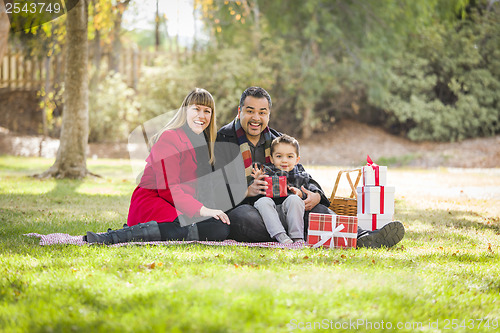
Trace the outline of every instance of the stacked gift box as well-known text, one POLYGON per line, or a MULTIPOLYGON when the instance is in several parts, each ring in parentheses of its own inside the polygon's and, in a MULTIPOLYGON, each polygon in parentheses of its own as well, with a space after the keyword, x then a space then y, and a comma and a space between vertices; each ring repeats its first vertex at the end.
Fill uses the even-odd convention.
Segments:
POLYGON ((368 164, 362 168, 362 172, 363 186, 357 187, 357 214, 359 227, 366 230, 374 230, 379 229, 393 220, 394 208, 394 198, 395 186, 387 186, 387 167, 375 164, 368 155, 368 164))

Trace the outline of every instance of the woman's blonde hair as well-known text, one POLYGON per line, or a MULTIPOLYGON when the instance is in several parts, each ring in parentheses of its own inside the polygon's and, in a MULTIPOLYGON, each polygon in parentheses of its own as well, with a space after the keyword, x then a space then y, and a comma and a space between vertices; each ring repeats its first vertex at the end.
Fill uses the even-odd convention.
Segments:
POLYGON ((185 125, 187 121, 187 111, 189 106, 194 104, 201 105, 211 108, 212 111, 209 126, 204 131, 208 141, 208 146, 210 161, 212 165, 215 159, 214 154, 214 145, 217 133, 216 126, 215 103, 213 97, 207 90, 200 88, 194 88, 185 98, 180 108, 171 120, 157 133, 151 138, 149 147, 151 147, 158 141, 160 137, 165 131, 179 128, 185 125))

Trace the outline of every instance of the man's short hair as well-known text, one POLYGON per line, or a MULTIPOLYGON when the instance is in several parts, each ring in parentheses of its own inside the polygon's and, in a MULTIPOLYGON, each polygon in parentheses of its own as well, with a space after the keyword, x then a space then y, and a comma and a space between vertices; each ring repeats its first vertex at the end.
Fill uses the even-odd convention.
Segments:
POLYGON ((285 134, 281 136, 274 139, 271 144, 271 155, 273 154, 275 146, 279 144, 288 144, 294 146, 296 151, 297 156, 300 156, 300 150, 298 141, 295 138, 285 134))
POLYGON ((257 98, 266 98, 268 101, 270 111, 272 104, 271 98, 268 92, 264 89, 260 87, 257 87, 253 86, 248 88, 242 93, 240 100, 239 107, 242 108, 244 103, 245 99, 249 96, 257 98))

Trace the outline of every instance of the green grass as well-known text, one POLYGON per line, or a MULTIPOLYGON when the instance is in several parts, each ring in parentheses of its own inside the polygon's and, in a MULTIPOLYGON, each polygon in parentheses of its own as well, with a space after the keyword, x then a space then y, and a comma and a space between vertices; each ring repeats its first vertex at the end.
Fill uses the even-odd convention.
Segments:
MULTIPOLYGON (((342 331, 381 331, 390 323, 394 331, 445 331, 457 323, 456 332, 466 332, 474 320, 475 331, 492 332, 500 317, 500 256, 500 223, 496 208, 500 206, 499 199, 405 197, 397 196, 395 216, 406 224, 407 236, 396 248, 375 250, 335 250, 317 249, 289 250, 236 247, 214 247, 198 245, 176 246, 129 246, 114 248, 99 246, 38 246, 38 239, 22 236, 31 232, 44 234, 58 232, 83 235, 87 230, 98 231, 120 227, 126 220, 130 196, 134 187, 128 162, 116 160, 89 160, 89 170, 104 176, 80 181, 58 180, 38 180, 28 177, 49 167, 53 160, 2 156, 0 160, 0 332, 110 332, 290 332, 300 324, 322 323, 323 327, 344 324, 342 331), (406 323, 406 329, 396 330, 398 323, 406 323)), ((419 177, 431 172, 390 169, 396 174, 403 172, 419 177)), ((446 170, 433 170, 440 177, 447 177, 446 170)), ((500 174, 496 174, 494 182, 499 183, 500 174)), ((315 329, 295 329, 299 332, 315 329)), ((467 174, 469 180, 476 175, 467 174)))
POLYGON ((397 156, 385 157, 381 157, 377 159, 377 164, 392 167, 398 167, 407 166, 413 161, 421 157, 420 154, 405 154, 407 155, 397 156))

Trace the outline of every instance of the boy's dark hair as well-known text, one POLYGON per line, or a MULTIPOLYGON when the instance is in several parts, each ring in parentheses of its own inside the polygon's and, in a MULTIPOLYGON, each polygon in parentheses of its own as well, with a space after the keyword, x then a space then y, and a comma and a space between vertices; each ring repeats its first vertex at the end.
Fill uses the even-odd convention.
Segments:
POLYGON ((298 141, 295 138, 285 134, 281 136, 274 139, 271 144, 271 155, 273 154, 275 146, 279 144, 288 144, 294 146, 296 151, 297 156, 300 156, 300 150, 298 141))
POLYGON ((242 93, 240 100, 239 106, 240 108, 243 106, 245 99, 249 96, 257 98, 266 98, 268 101, 270 111, 272 104, 271 98, 268 92, 264 89, 260 87, 257 87, 253 86, 248 88, 242 93))

